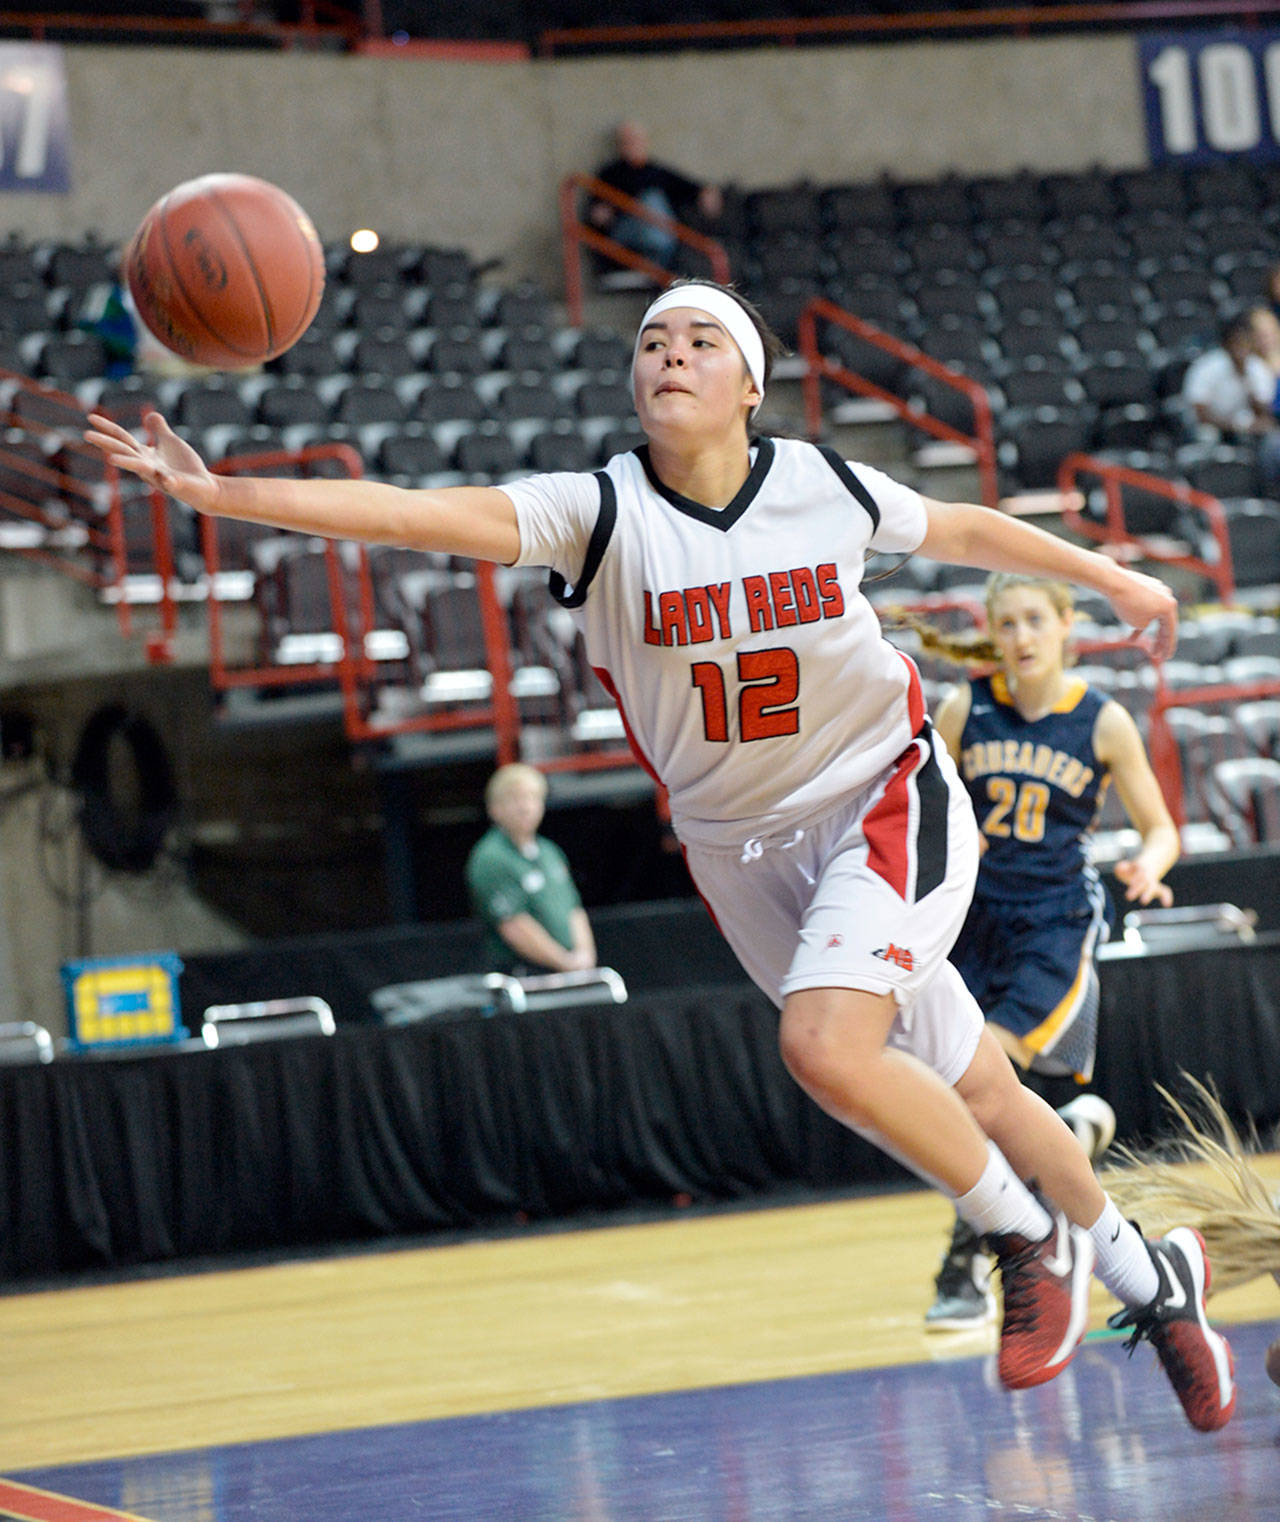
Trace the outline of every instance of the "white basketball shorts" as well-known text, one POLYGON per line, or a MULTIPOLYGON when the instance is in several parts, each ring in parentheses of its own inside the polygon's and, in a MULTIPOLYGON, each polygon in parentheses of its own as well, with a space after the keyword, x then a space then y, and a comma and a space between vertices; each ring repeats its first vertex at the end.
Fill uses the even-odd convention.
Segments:
POLYGON ((978 870, 978 833, 970 802, 943 744, 928 724, 879 781, 822 818, 778 835, 748 839, 735 851, 688 845, 685 854, 695 884, 748 975, 780 1007, 788 994, 807 988, 836 987, 892 994, 900 1006, 889 1043, 912 1052, 952 1085, 972 1061, 983 1025, 982 1013, 946 959, 967 912, 978 870))

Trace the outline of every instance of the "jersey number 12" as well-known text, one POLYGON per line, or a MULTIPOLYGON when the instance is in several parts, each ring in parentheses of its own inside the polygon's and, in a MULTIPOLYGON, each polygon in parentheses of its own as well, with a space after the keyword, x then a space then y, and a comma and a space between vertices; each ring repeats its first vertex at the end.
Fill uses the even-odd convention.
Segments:
MULTIPOLYGON (((796 705, 799 692, 799 665, 795 651, 788 646, 739 652, 737 658, 739 733, 743 742, 796 734, 799 730, 799 714, 796 705)), ((692 685, 700 691, 705 739, 724 743, 729 741, 728 698, 724 673, 718 662, 694 662, 691 668, 692 685)))

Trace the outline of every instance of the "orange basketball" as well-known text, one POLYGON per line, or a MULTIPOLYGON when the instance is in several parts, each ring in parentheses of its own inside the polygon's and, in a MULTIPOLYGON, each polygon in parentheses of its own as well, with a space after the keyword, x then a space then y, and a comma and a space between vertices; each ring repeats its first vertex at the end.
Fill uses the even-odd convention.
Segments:
POLYGON ((324 282, 324 251, 311 220, 293 199, 274 184, 246 175, 218 172, 177 185, 149 210, 127 248, 125 266, 129 288, 143 323, 167 349, 195 364, 231 370, 252 367, 286 351, 303 335, 320 305, 324 282))

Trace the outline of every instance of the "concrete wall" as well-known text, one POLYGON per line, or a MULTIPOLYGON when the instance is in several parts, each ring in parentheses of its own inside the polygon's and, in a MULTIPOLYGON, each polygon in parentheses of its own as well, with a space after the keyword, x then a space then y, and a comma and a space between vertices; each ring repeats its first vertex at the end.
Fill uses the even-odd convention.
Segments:
POLYGON ((1142 164, 1145 156, 1137 65, 1131 38, 1114 36, 744 51, 496 64, 436 60, 88 47, 66 49, 73 141, 72 196, 0 195, 0 227, 35 236, 73 236, 94 227, 113 240, 129 235, 146 206, 175 183, 212 170, 239 170, 279 181, 301 200, 326 238, 344 238, 354 226, 373 223, 392 236, 465 246, 478 256, 502 258, 511 272, 554 270, 556 188, 564 173, 593 167, 606 151, 612 123, 632 114, 650 126, 655 155, 709 178, 755 188, 809 177, 828 182, 865 180, 886 172, 912 180, 955 169, 972 174, 1142 164))

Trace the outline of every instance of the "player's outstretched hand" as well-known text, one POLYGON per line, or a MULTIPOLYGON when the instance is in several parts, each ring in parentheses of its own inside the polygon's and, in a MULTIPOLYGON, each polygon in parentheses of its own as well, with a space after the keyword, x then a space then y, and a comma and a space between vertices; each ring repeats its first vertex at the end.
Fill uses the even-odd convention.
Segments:
POLYGON ((1160 660, 1172 657, 1177 641, 1178 607, 1174 594, 1165 584, 1152 576, 1126 569, 1121 586, 1109 596, 1116 613, 1135 630, 1141 632, 1153 622, 1158 624, 1154 653, 1160 660))
POLYGON ((1126 887, 1125 898, 1129 901, 1136 901, 1143 907, 1155 902, 1162 907, 1170 907, 1173 902, 1173 894, 1169 885, 1155 877, 1147 866, 1138 858, 1118 861, 1114 868, 1115 877, 1126 887))
POLYGON ((84 436, 87 442, 102 452, 110 463, 137 476, 145 482, 202 512, 214 512, 218 493, 218 481, 195 450, 175 434, 161 414, 150 410, 143 419, 151 440, 149 444, 143 443, 114 421, 100 414, 89 414, 90 426, 84 436))

